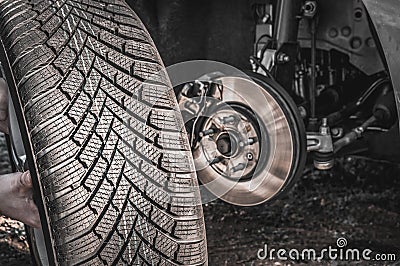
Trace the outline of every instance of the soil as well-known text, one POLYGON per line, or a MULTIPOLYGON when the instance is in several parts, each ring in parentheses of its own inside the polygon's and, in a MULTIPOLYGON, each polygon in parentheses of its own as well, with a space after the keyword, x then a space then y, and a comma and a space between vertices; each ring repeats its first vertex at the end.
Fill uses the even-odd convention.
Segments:
MULTIPOLYGON (((396 259, 400 257, 400 167, 389 163, 372 161, 365 158, 348 157, 337 161, 335 169, 327 173, 315 171, 305 174, 285 197, 271 204, 265 204, 253 207, 240 207, 229 205, 220 201, 209 204, 205 209, 210 265, 267 265, 296 264, 311 263, 307 261, 262 261, 257 258, 257 251, 267 245, 271 248, 297 249, 312 248, 318 251, 329 246, 337 248, 336 242, 339 237, 344 237, 347 241, 347 248, 370 249, 376 254, 396 254, 396 259)), ((332 261, 327 260, 313 263, 336 264, 332 261)), ((351 263, 365 265, 365 260, 351 263)), ((338 264, 347 265, 351 262, 342 262, 338 264)))
MULTIPOLYGON (((251 207, 232 206, 221 201, 215 201, 204 206, 210 265, 284 265, 309 264, 309 261, 300 261, 258 260, 257 255, 258 250, 264 248, 265 243, 272 248, 296 249, 312 248, 320 250, 329 246, 336 247, 336 240, 340 237, 347 239, 347 248, 370 249, 375 253, 395 254, 400 258, 400 165, 357 157, 347 157, 337 160, 334 170, 327 172, 309 171, 302 177, 285 197, 272 203, 251 207)), ((29 250, 23 225, 6 217, 0 217, 0 265, 30 265, 29 250)), ((10 172, 8 158, 3 137, 0 137, 0 174, 10 172)), ((349 262, 336 262, 325 260, 311 264, 349 264, 349 262)), ((400 264, 392 261, 369 264, 400 264)), ((366 261, 357 261, 350 264, 365 265, 366 261)))

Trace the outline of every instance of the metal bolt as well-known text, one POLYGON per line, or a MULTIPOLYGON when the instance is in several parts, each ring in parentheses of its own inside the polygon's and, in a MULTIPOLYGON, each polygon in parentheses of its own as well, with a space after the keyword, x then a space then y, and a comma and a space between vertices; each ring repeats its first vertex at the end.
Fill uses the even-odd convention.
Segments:
POLYGON ((221 122, 225 124, 235 122, 236 119, 235 116, 231 115, 231 116, 221 118, 221 122))
POLYGON ((349 37, 351 35, 352 31, 352 29, 348 26, 346 26, 341 29, 341 34, 345 37, 349 37))
POLYGON ((374 42, 373 37, 372 39, 371 37, 366 40, 366 45, 371 48, 375 47, 376 45, 375 44, 375 40, 374 42))
POLYGON ((283 57, 283 61, 285 62, 289 62, 290 61, 290 57, 287 55, 283 57))
POLYGON ((211 135, 217 132, 216 131, 216 130, 212 128, 208 129, 204 131, 199 132, 199 137, 203 138, 203 137, 211 135))
POLYGON ((360 126, 361 127, 358 127, 354 130, 355 132, 358 136, 362 136, 360 135, 366 130, 364 128, 360 126))
POLYGON ((268 14, 266 14, 262 19, 262 23, 264 23, 264 24, 268 23, 269 19, 270 19, 270 15, 268 14))
POLYGON ((280 63, 287 63, 291 60, 290 59, 289 55, 288 55, 284 53, 279 53, 277 57, 277 61, 280 63))
POLYGON ((338 128, 332 128, 331 131, 332 135, 336 136, 337 135, 341 132, 340 131, 338 128))
POLYGON ((361 38, 359 37, 354 37, 351 41, 351 47, 354 49, 359 49, 362 45, 363 43, 361 38))
POLYGON ((315 1, 307 1, 303 7, 304 11, 304 16, 307 17, 311 18, 315 16, 317 9, 317 5, 315 1))
POLYGON ((219 157, 217 157, 210 161, 209 164, 211 165, 221 162, 223 159, 223 157, 221 156, 219 157))
POLYGON ((252 153, 247 153, 247 155, 246 156, 249 161, 252 161, 254 158, 252 153))
POLYGON ((239 146, 242 147, 254 144, 256 142, 256 138, 249 138, 249 139, 243 142, 241 142, 240 141, 239 146))
POLYGON ((338 35, 339 34, 337 29, 335 28, 331 28, 329 31, 329 36, 332 38, 336 38, 338 35))
POLYGON ((327 118, 323 118, 322 120, 322 124, 320 128, 320 134, 324 136, 329 135, 330 131, 328 124, 328 122, 327 118))
POLYGON ((342 134, 344 133, 343 128, 332 128, 331 131, 333 137, 336 138, 340 138, 344 135, 342 134))

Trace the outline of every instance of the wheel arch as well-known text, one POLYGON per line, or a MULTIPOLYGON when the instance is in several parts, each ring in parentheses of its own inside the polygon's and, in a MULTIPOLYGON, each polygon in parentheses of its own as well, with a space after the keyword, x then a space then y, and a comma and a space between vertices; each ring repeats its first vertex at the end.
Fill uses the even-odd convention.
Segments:
POLYGON ((392 82, 393 88, 395 92, 396 103, 399 116, 400 118, 400 75, 397 74, 400 72, 400 58, 399 54, 400 46, 400 18, 398 15, 398 10, 400 10, 400 2, 397 0, 362 0, 368 12, 375 31, 377 39, 379 40, 381 53, 392 82))

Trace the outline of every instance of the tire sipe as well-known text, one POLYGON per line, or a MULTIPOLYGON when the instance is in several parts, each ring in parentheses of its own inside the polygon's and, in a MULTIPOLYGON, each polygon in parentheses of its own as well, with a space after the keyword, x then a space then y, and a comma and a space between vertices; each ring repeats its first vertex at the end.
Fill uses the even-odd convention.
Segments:
MULTIPOLYGON (((34 187, 34 199, 39 209, 48 264, 56 265, 207 265, 206 237, 200 195, 192 157, 178 106, 163 64, 152 40, 140 20, 124 1, 114 0, 89 1, 51 0, 14 1, 0 1, 1 60, 5 72, 16 114, 34 187)), ((30 234, 30 240, 34 250, 38 240, 30 234)), ((36 252, 32 253, 37 263, 42 263, 36 252)))

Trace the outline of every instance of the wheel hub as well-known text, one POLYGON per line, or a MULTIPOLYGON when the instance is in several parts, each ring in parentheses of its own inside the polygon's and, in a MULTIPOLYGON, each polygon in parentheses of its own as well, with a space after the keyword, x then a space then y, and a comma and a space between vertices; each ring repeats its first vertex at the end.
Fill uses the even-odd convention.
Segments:
POLYGON ((229 158, 237 153, 238 149, 237 150, 238 144, 236 138, 232 138, 232 140, 229 132, 225 132, 221 134, 220 134, 217 139, 216 142, 218 151, 224 156, 228 158, 229 158))
POLYGON ((305 156, 305 131, 296 106, 280 86, 271 80, 252 79, 243 77, 218 77, 211 82, 218 88, 212 90, 212 85, 208 85, 207 95, 200 95, 201 100, 192 100, 182 95, 178 96, 183 116, 189 112, 185 107, 187 102, 199 104, 191 110, 202 110, 191 114, 195 122, 188 129, 195 141, 192 145, 194 158, 199 179, 203 185, 215 196, 235 205, 255 205, 275 198, 287 189, 304 166, 305 156))
POLYGON ((251 118, 251 111, 234 105, 228 105, 229 108, 224 108, 215 112, 215 114, 208 118, 205 122, 201 132, 212 132, 212 134, 206 135, 204 133, 200 141, 201 149, 210 165, 215 173, 229 179, 239 180, 243 180, 250 177, 255 170, 259 158, 261 146, 257 139, 260 138, 257 121, 251 118))

